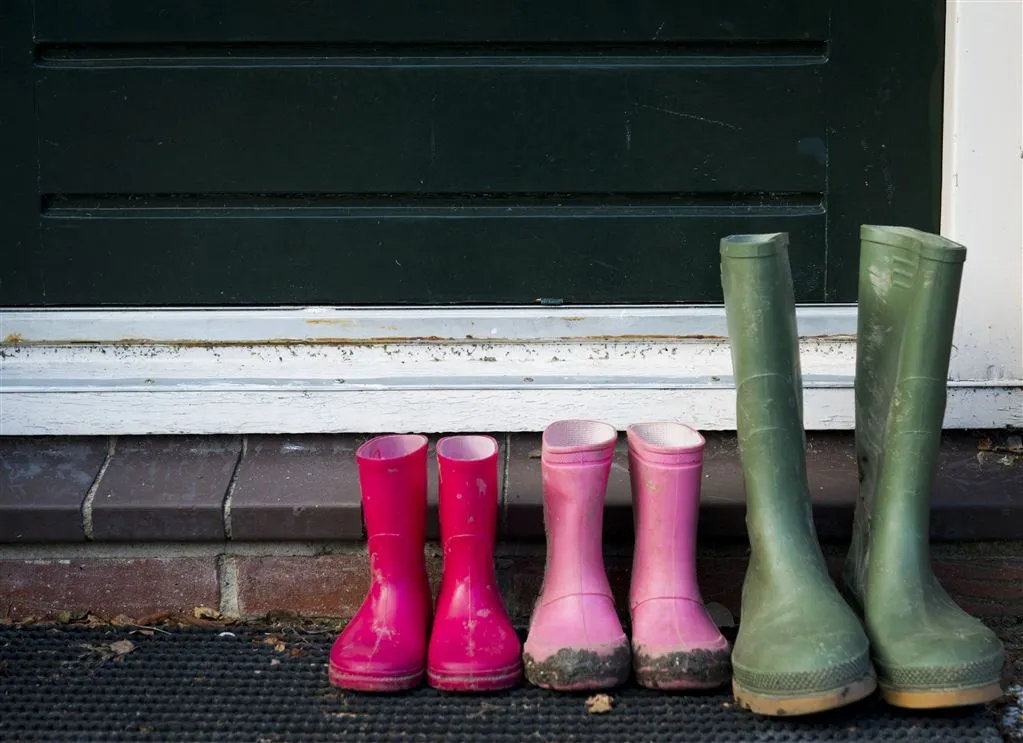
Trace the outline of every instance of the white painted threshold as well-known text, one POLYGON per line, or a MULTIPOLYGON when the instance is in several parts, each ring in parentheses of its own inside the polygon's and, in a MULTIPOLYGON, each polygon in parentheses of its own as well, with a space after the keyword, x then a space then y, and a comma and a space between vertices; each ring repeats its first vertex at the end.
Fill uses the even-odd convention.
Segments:
MULTIPOLYGON (((556 418, 583 417, 605 420, 620 428, 638 420, 675 419, 709 430, 735 429, 735 397, 723 308, 662 307, 277 309, 1 311, 0 321, 0 435, 54 435, 224 433, 538 431, 556 418)), ((808 429, 850 429, 854 424, 855 307, 801 307, 798 311, 804 390, 804 422, 808 429)), ((945 425, 959 429, 1023 425, 1023 386, 1016 381, 952 381, 945 425)))

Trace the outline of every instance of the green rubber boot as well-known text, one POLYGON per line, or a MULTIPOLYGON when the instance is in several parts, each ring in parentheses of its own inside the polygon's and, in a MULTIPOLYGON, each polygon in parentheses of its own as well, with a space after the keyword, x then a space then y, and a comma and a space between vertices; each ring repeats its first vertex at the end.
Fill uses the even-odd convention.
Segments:
POLYGON ((756 713, 775 716, 807 714, 846 705, 869 695, 876 687, 866 635, 859 619, 841 596, 827 570, 814 527, 806 476, 805 437, 802 421, 802 388, 792 280, 788 261, 787 234, 729 236, 721 241, 721 270, 737 397, 738 440, 747 500, 747 526, 752 553, 743 588, 739 629, 732 656, 734 696, 740 705, 756 713))
POLYGON ((883 699, 895 706, 914 708, 937 708, 982 703, 999 697, 1004 651, 995 634, 956 605, 939 584, 930 567, 929 515, 946 400, 947 377, 965 248, 941 237, 906 228, 864 225, 861 230, 856 387, 856 444, 861 489, 855 515, 853 539, 843 572, 846 593, 863 614, 883 699))

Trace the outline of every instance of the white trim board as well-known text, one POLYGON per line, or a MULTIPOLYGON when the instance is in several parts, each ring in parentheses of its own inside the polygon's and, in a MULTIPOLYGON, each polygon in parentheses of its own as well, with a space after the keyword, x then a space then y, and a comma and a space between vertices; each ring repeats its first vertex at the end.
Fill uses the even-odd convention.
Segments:
MULTIPOLYGON (((0 311, 0 430, 0 434, 240 433, 244 432, 537 431, 557 417, 592 417, 622 427, 638 419, 679 419, 708 430, 735 428, 735 398, 722 308, 655 307, 411 309, 369 308, 244 309, 0 311)), ((951 367, 946 426, 960 429, 1023 425, 1023 3, 952 0, 947 5, 943 150, 942 233, 968 246, 951 367)), ((809 429, 850 429, 853 425, 854 307, 805 307, 798 309, 805 379, 804 422, 809 429)))
MULTIPOLYGON (((0 312, 0 333, 10 341, 0 349, 0 434, 86 434, 441 431, 539 431, 557 416, 605 419, 620 428, 641 419, 678 419, 710 431, 735 429, 735 401, 730 354, 722 308, 647 307, 635 308, 586 307, 527 309, 296 309, 244 310, 0 312)), ((798 308, 806 426, 811 429, 852 428, 856 308, 798 308)), ((949 427, 994 427, 1023 421, 1023 385, 1003 381, 952 380, 947 420, 949 427)))

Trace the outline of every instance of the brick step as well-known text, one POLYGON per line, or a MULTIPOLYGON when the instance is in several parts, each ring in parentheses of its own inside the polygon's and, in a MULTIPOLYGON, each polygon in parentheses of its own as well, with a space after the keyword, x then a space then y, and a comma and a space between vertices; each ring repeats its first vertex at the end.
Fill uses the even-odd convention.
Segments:
MULTIPOLYGON (((257 617, 272 613, 293 613, 307 616, 349 618, 360 605, 370 581, 364 544, 350 543, 311 546, 303 543, 198 545, 177 543, 158 545, 121 545, 53 546, 45 549, 9 546, 0 550, 0 618, 15 620, 91 612, 104 617, 126 615, 136 619, 162 613, 191 615, 195 607, 209 607, 230 616, 257 617)), ((933 566, 938 577, 962 607, 978 616, 1023 616, 1023 550, 1018 543, 942 544, 933 547, 933 566)), ((501 543, 495 552, 497 579, 510 614, 516 622, 526 622, 540 588, 544 567, 543 545, 501 543)), ((739 545, 701 549, 697 565, 704 600, 720 603, 738 617, 741 587, 747 564, 746 548, 739 545)), ((604 560, 620 610, 626 611, 632 552, 627 548, 608 547, 604 560)), ((440 552, 435 542, 427 545, 427 567, 435 590, 441 574, 440 552)), ((836 581, 845 551, 841 546, 827 545, 824 550, 836 581)))
MULTIPOLYGON (((0 543, 149 542, 192 542, 308 540, 315 541, 359 540, 363 536, 360 499, 354 451, 367 435, 307 436, 179 436, 103 438, 0 438, 0 543)), ((1018 433, 949 431, 945 434, 934 492, 931 532, 935 541, 1023 540, 1023 450, 1018 433)), ((854 444, 851 433, 810 433, 807 437, 807 466, 816 522, 822 541, 848 541, 857 486, 854 444)), ((538 434, 498 434, 504 457, 498 537, 511 541, 543 541, 542 500, 538 434)), ((745 539, 743 483, 734 433, 707 433, 699 536, 706 542, 745 539)), ((605 518, 605 540, 614 543, 631 541, 633 528, 624 436, 617 450, 609 486, 605 518)), ((430 537, 437 538, 435 459, 430 452, 430 537)))

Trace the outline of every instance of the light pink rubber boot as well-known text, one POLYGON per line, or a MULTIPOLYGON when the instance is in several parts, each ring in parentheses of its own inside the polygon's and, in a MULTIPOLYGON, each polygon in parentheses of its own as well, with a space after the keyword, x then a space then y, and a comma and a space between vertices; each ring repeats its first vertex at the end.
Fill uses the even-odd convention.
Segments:
POLYGON ((604 689, 626 682, 630 672, 630 647, 618 617, 606 575, 602 551, 602 524, 606 490, 617 434, 612 426, 595 421, 566 420, 553 423, 543 433, 542 460, 547 557, 543 586, 533 612, 524 651, 525 677, 536 686, 559 690, 604 689))
POLYGON ((491 436, 450 436, 440 440, 436 448, 440 481, 439 494, 440 531, 443 548, 443 572, 428 653, 428 684, 439 689, 466 692, 499 690, 518 684, 522 676, 521 645, 507 614, 496 581, 493 559, 498 503, 498 443, 491 436))
POLYGON ((431 601, 424 556, 425 526, 427 507, 427 437, 419 435, 392 435, 377 437, 363 444, 356 453, 362 494, 363 513, 367 532, 372 584, 360 609, 335 642, 330 654, 329 679, 335 686, 362 691, 393 691, 411 688, 421 683, 425 674, 431 601))
POLYGON ((729 678, 731 649, 705 609, 696 579, 696 540, 704 440, 698 432, 681 424, 669 422, 648 422, 627 427, 635 528, 635 547, 630 592, 633 663, 639 684, 656 689, 697 689, 718 687, 729 678))

